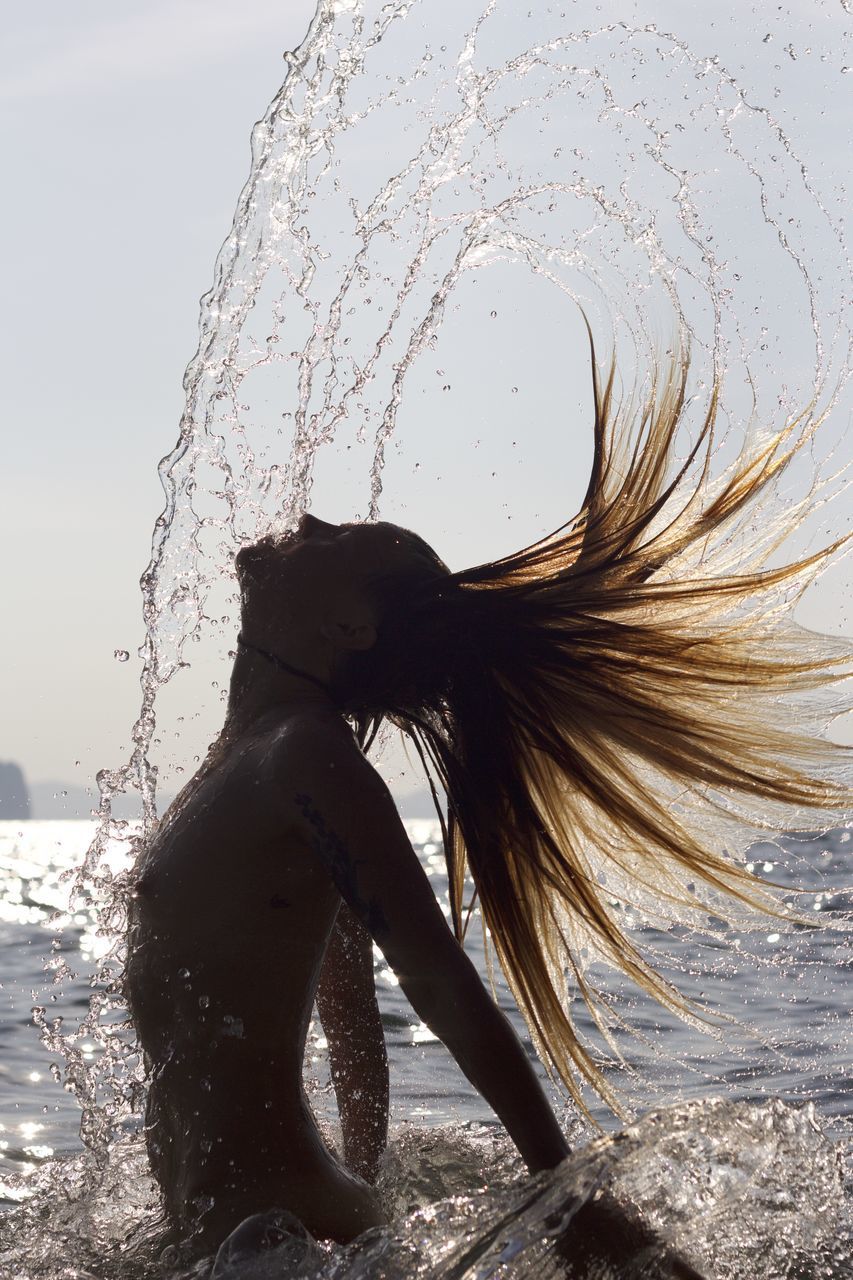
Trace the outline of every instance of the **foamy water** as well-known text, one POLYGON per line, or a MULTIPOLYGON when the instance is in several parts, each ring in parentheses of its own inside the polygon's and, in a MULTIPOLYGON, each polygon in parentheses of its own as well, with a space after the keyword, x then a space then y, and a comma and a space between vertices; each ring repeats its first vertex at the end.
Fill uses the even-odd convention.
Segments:
MULTIPOLYGON (((796 881, 817 891, 811 901, 819 930, 763 928, 747 935, 700 934, 636 932, 687 990, 733 1020, 711 1037, 686 1028, 616 981, 609 984, 619 1010, 627 1014, 644 1039, 622 1041, 628 1068, 612 1072, 640 1122, 615 1144, 599 1141, 557 1094, 553 1099, 579 1155, 560 1176, 530 1184, 500 1127, 444 1050, 410 1010, 385 962, 377 954, 377 983, 392 1073, 392 1141, 382 1182, 394 1228, 350 1250, 327 1250, 308 1267, 268 1273, 313 1276, 560 1276, 546 1224, 601 1181, 612 1184, 716 1277, 842 1276, 853 1257, 853 1188, 844 1189, 843 1161, 853 1148, 850 1084, 853 953, 850 937, 851 832, 766 845, 752 852, 780 883, 796 881), (498 1236, 512 1255, 514 1269, 494 1272, 498 1236)), ((156 1200, 138 1135, 139 1113, 126 1118, 104 1169, 81 1150, 79 1105, 52 1076, 65 1070, 64 1061, 41 1045, 30 1009, 37 1003, 75 1024, 87 1006, 94 958, 107 944, 97 936, 97 907, 56 918, 66 892, 61 875, 77 861, 91 836, 91 823, 0 824, 2 991, 0 1101, 3 1146, 0 1179, 6 1212, 0 1223, 0 1275, 29 1280, 76 1275, 178 1275, 178 1262, 156 1261, 156 1200)), ((306 1060, 312 1101, 333 1142, 336 1130, 321 1027, 315 1019, 306 1060)), ((443 860, 430 823, 407 824, 439 900, 447 906, 443 860)), ((534 1054, 508 993, 501 987, 499 1001, 534 1054)), ((84 1038, 79 1046, 85 1061, 95 1065, 99 1046, 84 1038)), ((483 954, 475 929, 469 945, 483 973, 483 954)), ((619 1127, 599 1106, 596 1116, 611 1134, 619 1127)), ((112 853, 117 871, 127 850, 112 853)))

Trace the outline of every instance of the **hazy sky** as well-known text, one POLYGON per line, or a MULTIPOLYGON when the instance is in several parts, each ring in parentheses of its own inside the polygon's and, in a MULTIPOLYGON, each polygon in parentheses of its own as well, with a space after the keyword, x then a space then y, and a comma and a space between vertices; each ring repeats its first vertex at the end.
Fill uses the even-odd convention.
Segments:
POLYGON ((138 703, 138 665, 114 661, 115 649, 135 650, 141 639, 139 576, 147 561, 153 522, 163 503, 155 464, 173 445, 182 404, 181 378, 197 341, 198 298, 211 284, 213 263, 249 169, 248 134, 283 78, 282 52, 302 41, 314 8, 305 0, 153 0, 127 7, 96 0, 52 1, 7 15, 1 53, 0 113, 5 171, 3 219, 4 296, 2 349, 5 356, 2 539, 4 565, 0 757, 18 759, 31 777, 89 783, 95 769, 121 760, 138 703))
MULTIPOLYGON (((182 404, 181 376, 197 340, 197 299, 210 285, 214 260, 248 170, 248 133, 283 79, 282 51, 300 44, 315 7, 306 0, 152 0, 130 7, 94 0, 47 0, 6 14, 1 60, 0 113, 4 156, 2 352, 5 358, 2 528, 4 620, 0 669, 0 758, 19 760, 30 777, 89 784, 96 768, 121 762, 138 702, 138 664, 115 661, 114 650, 135 651, 142 634, 137 580, 148 559, 151 526, 162 505, 155 463, 173 445, 182 404)), ((827 165, 844 163, 844 129, 820 134, 827 165)), ((819 617, 836 618, 842 611, 842 576, 826 586, 819 617)), ((707 6, 680 5, 685 26, 706 22, 707 6)), ((661 3, 647 6, 650 18, 668 11, 661 3)))

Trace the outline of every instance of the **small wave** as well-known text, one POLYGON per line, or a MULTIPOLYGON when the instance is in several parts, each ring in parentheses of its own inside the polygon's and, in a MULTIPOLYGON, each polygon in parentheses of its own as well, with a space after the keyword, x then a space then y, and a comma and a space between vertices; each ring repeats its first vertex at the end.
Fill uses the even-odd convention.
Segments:
MULTIPOLYGON (((525 1178, 514 1150, 498 1127, 478 1125, 429 1130, 403 1125, 389 1148, 379 1185, 391 1218, 389 1226, 368 1232, 351 1246, 311 1245, 300 1263, 277 1248, 217 1269, 217 1280, 486 1280, 546 1280, 573 1275, 615 1280, 666 1275, 672 1250, 713 1280, 839 1280, 853 1264, 853 1230, 843 1188, 839 1150, 822 1134, 810 1106, 795 1108, 775 1099, 758 1103, 714 1098, 654 1111, 623 1132, 595 1139, 552 1173, 525 1178), (577 1271, 578 1217, 602 1192, 648 1225, 656 1237, 640 1234, 635 1255, 615 1259, 612 1238, 596 1240, 577 1271)), ((139 1138, 122 1139, 100 1170, 87 1155, 54 1162, 40 1171, 28 1203, 4 1216, 0 1225, 0 1274, 22 1280, 150 1280, 201 1280, 211 1274, 211 1258, 188 1269, 173 1251, 163 1251, 163 1226, 139 1138)))

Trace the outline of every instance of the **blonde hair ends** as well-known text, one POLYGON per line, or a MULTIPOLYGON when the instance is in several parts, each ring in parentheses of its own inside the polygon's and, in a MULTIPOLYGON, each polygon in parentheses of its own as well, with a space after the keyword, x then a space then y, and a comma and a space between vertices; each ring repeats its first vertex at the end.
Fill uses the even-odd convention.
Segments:
POLYGON ((435 563, 417 587, 407 583, 405 616, 385 628, 382 696, 363 695, 354 714, 362 736, 385 715, 408 733, 447 800, 446 846, 454 927, 464 937, 466 873, 471 873, 489 939, 545 1064, 584 1109, 583 1080, 618 1111, 619 1101, 573 1020, 567 977, 607 1041, 613 1013, 587 973, 590 957, 614 966, 664 1005, 689 1018, 696 1011, 640 950, 623 923, 627 904, 655 923, 734 916, 745 909, 785 913, 779 894, 734 858, 757 832, 841 824, 853 808, 850 749, 826 739, 828 721, 850 707, 850 644, 804 631, 791 616, 798 596, 852 535, 801 558, 780 561, 780 548, 809 506, 779 502, 780 479, 821 424, 813 405, 780 428, 747 440, 736 459, 715 476, 717 389, 689 448, 677 457, 687 406, 688 357, 683 352, 659 372, 637 413, 615 405, 615 364, 599 381, 593 351, 594 453, 589 487, 577 516, 553 534, 513 555, 452 575, 435 563))

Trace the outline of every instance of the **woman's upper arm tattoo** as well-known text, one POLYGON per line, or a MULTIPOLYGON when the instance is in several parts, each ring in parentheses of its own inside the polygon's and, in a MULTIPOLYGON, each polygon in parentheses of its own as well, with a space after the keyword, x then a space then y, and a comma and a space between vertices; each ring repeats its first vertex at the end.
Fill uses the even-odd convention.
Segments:
POLYGON ((337 889, 374 938, 378 939, 389 932, 389 927, 381 906, 375 897, 365 899, 358 887, 358 866, 362 860, 353 858, 336 832, 329 827, 310 796, 299 792, 295 797, 296 804, 312 830, 314 849, 328 870, 337 889))

